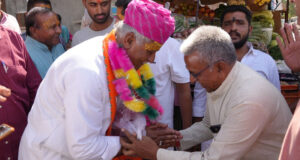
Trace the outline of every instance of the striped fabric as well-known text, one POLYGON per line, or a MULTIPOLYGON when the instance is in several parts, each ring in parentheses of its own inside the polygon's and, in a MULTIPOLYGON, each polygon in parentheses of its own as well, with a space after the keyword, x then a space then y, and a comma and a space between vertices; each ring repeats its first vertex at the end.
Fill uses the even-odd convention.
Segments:
POLYGON ((173 17, 171 17, 171 12, 163 7, 163 6, 151 0, 132 0, 129 4, 125 12, 125 16, 124 23, 125 23, 134 28, 141 34, 148 38, 157 42, 161 44, 163 44, 175 30, 175 22, 173 17))

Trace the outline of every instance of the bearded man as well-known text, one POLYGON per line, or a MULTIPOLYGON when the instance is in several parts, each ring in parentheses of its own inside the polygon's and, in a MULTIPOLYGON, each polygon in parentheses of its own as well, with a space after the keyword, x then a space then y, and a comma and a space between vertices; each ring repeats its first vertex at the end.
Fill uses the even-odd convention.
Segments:
POLYGON ((82 0, 82 3, 86 9, 89 15, 89 16, 92 20, 91 24, 90 25, 83 28, 74 34, 74 36, 72 42, 72 47, 73 47, 91 38, 98 36, 102 36, 108 33, 114 28, 115 20, 115 19, 111 17, 110 13, 111 7, 111 0, 82 0))

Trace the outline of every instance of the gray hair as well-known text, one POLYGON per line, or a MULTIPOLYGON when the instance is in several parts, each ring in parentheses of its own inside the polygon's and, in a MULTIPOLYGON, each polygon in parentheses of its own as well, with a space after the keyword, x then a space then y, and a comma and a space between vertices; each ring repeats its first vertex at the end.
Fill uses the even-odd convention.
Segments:
POLYGON ((202 60, 206 62, 211 66, 215 63, 222 60, 223 61, 229 64, 234 64, 234 63, 237 59, 234 46, 232 42, 231 38, 228 33, 219 27, 211 26, 201 26, 192 33, 183 43, 180 48, 182 52, 186 55, 192 54, 193 52, 197 51, 198 54, 202 60))
POLYGON ((116 26, 114 26, 116 30, 117 36, 124 37, 126 34, 131 32, 134 33, 136 40, 138 44, 144 43, 148 43, 152 41, 151 40, 138 32, 137 30, 123 22, 124 21, 119 21, 119 22, 114 25, 116 26))

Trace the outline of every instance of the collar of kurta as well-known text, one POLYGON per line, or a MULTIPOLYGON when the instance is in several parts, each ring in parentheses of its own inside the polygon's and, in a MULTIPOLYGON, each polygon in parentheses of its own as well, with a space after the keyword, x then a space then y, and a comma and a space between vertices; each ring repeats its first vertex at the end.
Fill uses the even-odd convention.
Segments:
POLYGON ((225 95, 231 87, 235 82, 238 72, 239 72, 241 63, 239 62, 235 62, 235 63, 229 74, 228 74, 226 78, 223 82, 215 91, 208 93, 207 92, 208 96, 209 96, 213 99, 217 99, 225 95))
POLYGON ((255 54, 253 46, 251 42, 247 42, 247 45, 249 49, 247 53, 246 54, 246 55, 251 54, 255 55, 256 53, 255 54))
POLYGON ((47 52, 52 52, 53 50, 58 44, 52 47, 52 48, 50 51, 49 49, 46 45, 36 40, 30 36, 27 36, 25 41, 27 45, 28 44, 31 44, 36 47, 42 50, 46 53, 47 52))

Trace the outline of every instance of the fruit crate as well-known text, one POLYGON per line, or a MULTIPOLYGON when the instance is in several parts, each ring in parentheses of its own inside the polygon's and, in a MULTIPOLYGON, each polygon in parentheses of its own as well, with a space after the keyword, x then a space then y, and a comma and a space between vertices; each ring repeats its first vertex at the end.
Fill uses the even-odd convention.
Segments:
POLYGON ((298 101, 300 97, 300 93, 299 86, 298 84, 293 84, 295 85, 282 85, 281 88, 281 92, 282 94, 285 98, 292 112, 293 113, 296 107, 298 101))

